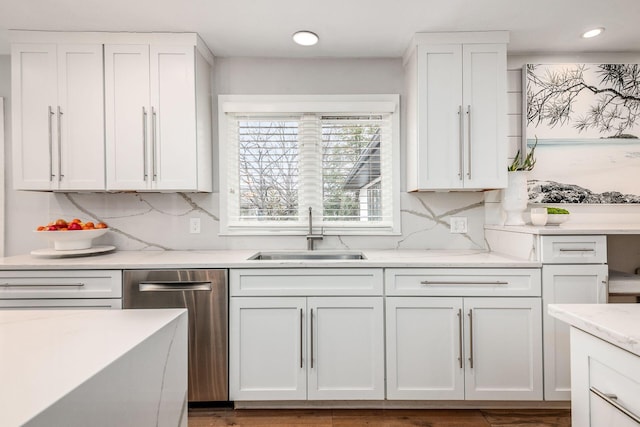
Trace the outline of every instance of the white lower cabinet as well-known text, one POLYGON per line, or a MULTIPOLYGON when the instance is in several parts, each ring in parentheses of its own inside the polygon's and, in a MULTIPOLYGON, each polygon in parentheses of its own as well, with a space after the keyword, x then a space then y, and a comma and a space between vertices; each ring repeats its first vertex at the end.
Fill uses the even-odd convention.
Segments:
POLYGON ((387 399, 399 400, 543 400, 542 363, 541 278, 539 269, 519 268, 385 268, 386 317, 387 399))
POLYGON ((640 425, 640 357, 572 326, 570 336, 571 348, 572 426, 579 427, 623 427, 640 425))
POLYGON ((575 265, 543 265, 543 294, 544 376, 544 389, 545 400, 571 400, 571 383, 569 326, 549 315, 546 308, 550 304, 582 304, 607 303, 607 280, 608 268, 606 264, 577 264, 575 265))
POLYGON ((307 391, 307 364, 306 343, 307 335, 305 326, 306 298, 302 297, 268 298, 258 297, 230 299, 230 400, 291 400, 306 399, 307 391))
POLYGON ((387 398, 408 400, 429 399, 460 400, 464 399, 463 334, 462 316, 463 311, 462 298, 388 297, 386 301, 387 361, 387 398))
POLYGON ((230 301, 230 400, 343 400, 384 399, 384 359, 383 302, 382 297, 232 297, 230 301))
POLYGON ((467 367, 465 373, 465 400, 541 400, 543 396, 542 365, 542 353, 541 302, 539 298, 464 298, 464 308, 466 313, 465 324, 465 334, 469 343, 466 351, 467 367))
POLYGON ((122 309, 122 274, 119 270, 6 270, 0 272, 0 310, 21 309, 122 309))
POLYGON ((421 399, 440 400, 542 400, 541 302, 539 298, 453 298, 431 297, 387 297, 387 399, 416 400, 421 399))

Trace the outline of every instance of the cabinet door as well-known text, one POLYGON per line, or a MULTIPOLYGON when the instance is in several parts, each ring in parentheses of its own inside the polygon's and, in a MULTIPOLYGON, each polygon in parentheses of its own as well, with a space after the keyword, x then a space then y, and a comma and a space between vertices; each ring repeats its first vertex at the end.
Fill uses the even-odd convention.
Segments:
POLYGON ((105 45, 105 101, 107 190, 144 190, 150 187, 151 180, 150 147, 150 125, 151 119, 149 69, 149 45, 105 45))
POLYGON ((464 400, 464 375, 462 327, 462 298, 388 297, 386 301, 387 367, 387 399, 415 400, 427 399, 464 400))
POLYGON ((465 375, 465 399, 470 400, 541 400, 542 396, 541 301, 537 298, 464 298, 466 345, 467 369, 465 375))
POLYGON ((555 319, 548 314, 547 309, 548 304, 564 304, 607 303, 607 265, 544 265, 542 270, 543 296, 544 373, 545 393, 545 400, 571 400, 570 351, 570 326, 555 319))
POLYGON ((12 115, 14 188, 28 190, 50 190, 58 183, 54 179, 53 161, 54 143, 57 139, 54 114, 57 108, 57 75, 56 46, 52 44, 13 44, 11 62, 12 72, 12 115))
POLYGON ((502 188, 507 185, 506 154, 507 145, 506 118, 506 46, 502 44, 472 44, 463 46, 463 108, 465 117, 464 142, 464 187, 469 189, 502 188))
POLYGON ((309 317, 309 371, 308 400, 343 400, 384 399, 384 336, 383 304, 382 297, 316 297, 308 299, 309 317))
POLYGON ((463 165, 461 137, 463 137, 462 92, 462 45, 450 44, 452 45, 422 45, 417 48, 418 59, 417 64, 418 118, 417 123, 418 131, 416 141, 417 145, 417 159, 408 161, 417 161, 418 189, 454 189, 463 187, 463 165))
POLYGON ((150 66, 152 134, 152 187, 158 190, 197 190, 197 156, 195 94, 195 69, 194 46, 162 46, 152 45, 150 49, 150 66))
POLYGON ((104 125, 103 49, 101 44, 81 44, 79 45, 59 45, 57 49, 58 73, 58 102, 56 118, 58 135, 57 155, 58 163, 54 169, 58 169, 58 190, 105 190, 104 125))
POLYGON ((306 304, 305 298, 265 298, 230 298, 230 329, 229 333, 230 353, 229 391, 231 400, 306 400, 306 375, 308 362, 304 353, 305 331, 304 327, 306 304))

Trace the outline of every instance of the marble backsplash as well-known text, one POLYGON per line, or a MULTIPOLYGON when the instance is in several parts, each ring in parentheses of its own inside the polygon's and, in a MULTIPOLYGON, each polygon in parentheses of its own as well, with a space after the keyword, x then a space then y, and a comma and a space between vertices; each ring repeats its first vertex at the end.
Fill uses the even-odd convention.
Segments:
MULTIPOLYGON (((80 218, 85 221, 103 221, 110 225, 111 231, 93 243, 114 245, 120 250, 196 250, 219 249, 306 249, 305 236, 219 236, 219 196, 215 193, 51 193, 41 195, 49 198, 49 210, 42 213, 42 224, 57 218, 80 218), (189 234, 189 222, 191 218, 201 218, 201 234, 189 234)), ((364 235, 360 236, 327 236, 315 246, 319 249, 484 249, 484 204, 483 193, 401 193, 401 235, 389 236, 364 235), (468 218, 468 232, 463 234, 452 234, 449 230, 449 216, 463 216, 468 218)), ((33 250, 46 243, 35 240, 33 250)))

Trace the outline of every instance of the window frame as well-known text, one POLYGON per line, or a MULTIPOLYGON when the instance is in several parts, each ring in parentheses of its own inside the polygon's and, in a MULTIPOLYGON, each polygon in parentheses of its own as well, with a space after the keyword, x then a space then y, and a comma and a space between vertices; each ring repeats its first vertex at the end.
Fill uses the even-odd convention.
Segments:
POLYGON ((324 235, 400 235, 400 111, 399 94, 370 94, 368 95, 218 95, 219 170, 220 222, 219 235, 299 235, 308 232, 306 220, 291 224, 268 222, 240 224, 230 224, 228 211, 229 205, 228 160, 230 155, 228 137, 229 130, 227 113, 250 114, 300 114, 307 113, 340 114, 365 112, 390 114, 391 132, 391 177, 391 194, 392 212, 391 225, 366 226, 360 223, 351 227, 342 223, 333 227, 330 220, 314 223, 314 227, 322 227, 324 235))

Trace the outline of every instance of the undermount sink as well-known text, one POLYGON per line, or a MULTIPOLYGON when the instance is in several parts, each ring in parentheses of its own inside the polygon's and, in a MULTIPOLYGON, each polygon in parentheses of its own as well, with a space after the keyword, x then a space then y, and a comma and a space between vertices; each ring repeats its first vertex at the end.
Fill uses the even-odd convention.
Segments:
POLYGON ((304 251, 270 251, 266 252, 258 252, 247 259, 250 260, 361 260, 366 259, 365 255, 361 252, 342 252, 304 251))

